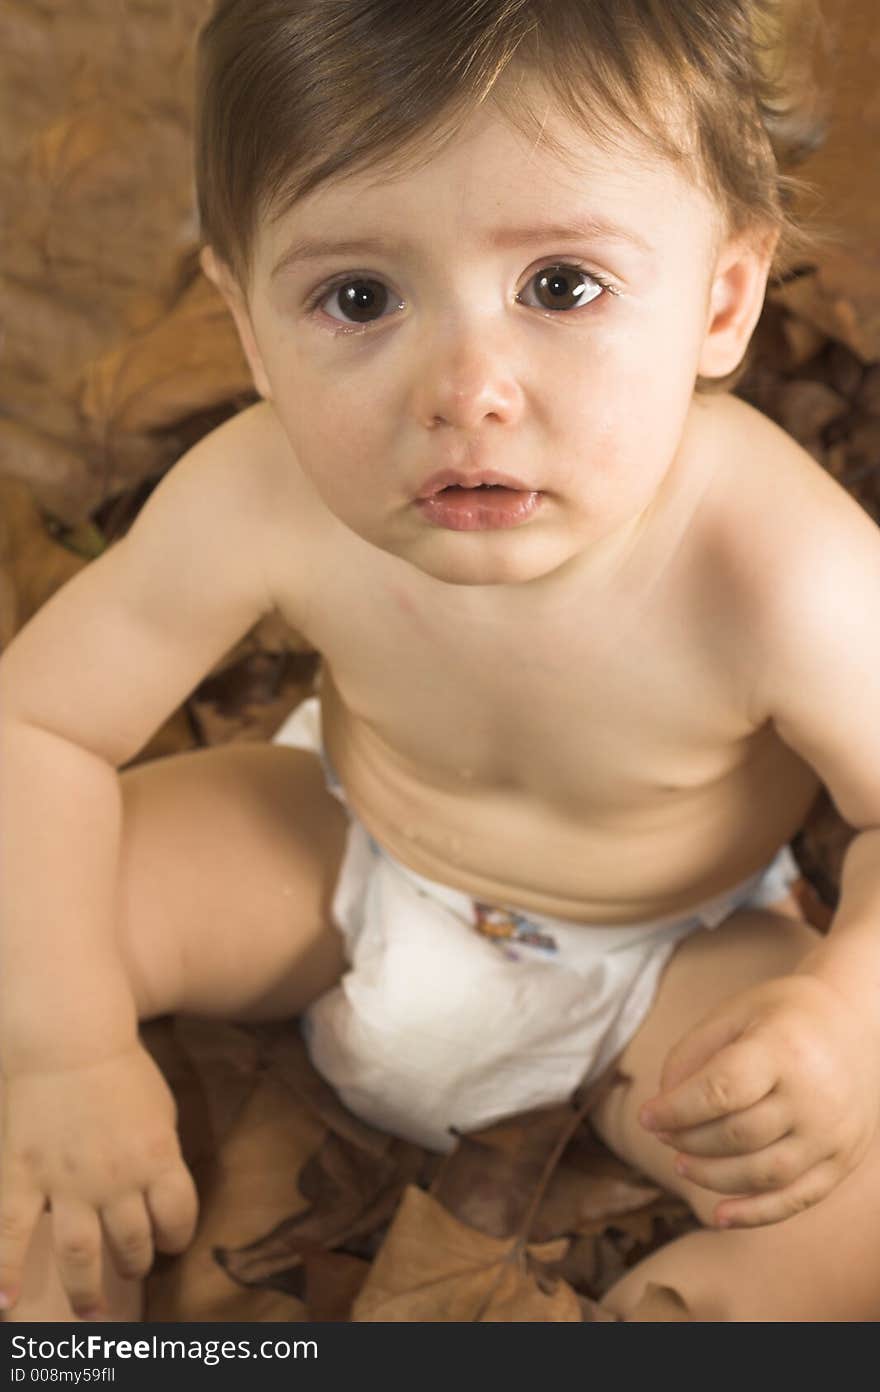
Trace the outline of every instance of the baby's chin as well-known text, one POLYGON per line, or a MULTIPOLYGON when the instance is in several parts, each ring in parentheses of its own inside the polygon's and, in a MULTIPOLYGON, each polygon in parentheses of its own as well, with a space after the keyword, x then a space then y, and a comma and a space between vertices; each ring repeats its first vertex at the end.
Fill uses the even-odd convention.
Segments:
POLYGON ((417 543, 395 549, 394 553, 427 576, 445 584, 461 587, 488 587, 521 586, 541 581, 553 575, 572 559, 570 551, 552 543, 546 535, 526 534, 526 527, 515 531, 488 533, 441 532, 419 537, 417 543))

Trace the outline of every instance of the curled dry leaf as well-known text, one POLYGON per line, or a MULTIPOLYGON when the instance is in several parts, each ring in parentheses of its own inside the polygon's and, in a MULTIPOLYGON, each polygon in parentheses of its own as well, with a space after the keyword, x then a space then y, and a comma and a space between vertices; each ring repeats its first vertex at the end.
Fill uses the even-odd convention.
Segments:
POLYGON ((130 336, 110 352, 86 368, 79 397, 83 416, 97 434, 108 435, 142 434, 170 428, 183 419, 253 392, 253 383, 232 320, 218 292, 200 273, 167 314, 146 331, 130 336))
POLYGON ((352 1314, 354 1321, 459 1321, 476 1322, 501 1321, 580 1322, 582 1310, 577 1296, 568 1284, 549 1275, 519 1239, 499 1239, 474 1231, 448 1213, 433 1197, 412 1186, 406 1192, 364 1286, 354 1304, 352 1314))
POLYGON ((377 1156, 359 1149, 333 1133, 327 1133, 318 1151, 308 1159, 300 1171, 298 1184, 301 1195, 309 1204, 305 1211, 283 1220, 260 1238, 236 1249, 221 1247, 215 1251, 216 1260, 237 1281, 246 1286, 271 1286, 282 1289, 299 1289, 299 1277, 291 1275, 307 1255, 321 1248, 330 1249, 373 1233, 391 1218, 407 1185, 418 1177, 425 1156, 421 1149, 402 1141, 393 1141, 384 1155, 377 1156))

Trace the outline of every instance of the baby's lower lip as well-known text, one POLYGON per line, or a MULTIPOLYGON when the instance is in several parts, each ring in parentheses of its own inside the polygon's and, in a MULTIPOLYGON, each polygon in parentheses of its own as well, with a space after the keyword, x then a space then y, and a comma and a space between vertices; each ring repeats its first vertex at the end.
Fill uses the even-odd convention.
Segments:
POLYGON ((460 531, 503 529, 519 525, 533 515, 540 505, 543 494, 538 491, 517 490, 501 486, 483 487, 470 489, 458 486, 450 486, 426 498, 418 500, 416 504, 424 517, 435 526, 460 531))

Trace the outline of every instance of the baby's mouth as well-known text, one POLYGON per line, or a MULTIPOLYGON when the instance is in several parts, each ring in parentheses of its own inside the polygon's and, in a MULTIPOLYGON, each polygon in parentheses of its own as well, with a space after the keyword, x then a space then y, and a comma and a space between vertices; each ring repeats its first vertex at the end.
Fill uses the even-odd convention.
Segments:
POLYGON ((442 470, 428 478, 418 495, 419 502, 440 496, 450 498, 467 494, 474 502, 480 497, 486 499, 494 495, 499 496, 518 493, 531 493, 536 491, 523 481, 495 470, 482 470, 468 478, 465 471, 454 469, 442 470))
POLYGON ((476 495, 485 494, 510 494, 521 491, 501 484, 488 484, 482 483, 472 487, 458 484, 447 485, 432 496, 476 495))
POLYGON ((538 491, 519 486, 519 481, 509 479, 504 483, 483 481, 472 486, 458 482, 443 482, 443 476, 435 477, 432 487, 425 487, 416 504, 424 518, 433 526, 456 532, 494 531, 518 526, 530 519, 542 503, 542 494, 538 491))

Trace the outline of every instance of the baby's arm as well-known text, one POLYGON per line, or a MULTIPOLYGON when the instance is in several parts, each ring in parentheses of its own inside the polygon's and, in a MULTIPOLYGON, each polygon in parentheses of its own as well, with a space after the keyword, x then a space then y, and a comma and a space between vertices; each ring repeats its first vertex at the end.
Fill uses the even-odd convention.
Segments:
POLYGON ((843 817, 859 831, 845 858, 841 899, 830 930, 792 975, 736 996, 682 1041, 665 1063, 661 1094, 645 1107, 651 1123, 680 1154, 679 1167, 694 1181, 723 1194, 742 1196, 718 1204, 716 1219, 749 1225, 780 1220, 823 1198, 865 1155, 880 1120, 880 530, 829 481, 816 496, 794 497, 783 528, 789 541, 769 559, 753 619, 756 720, 772 719, 781 737, 813 767, 827 787, 843 817))
POLYGON ((15 638, 0 662, 0 1041, 4 1114, 0 1216, 0 1294, 12 1303, 34 1225, 47 1200, 51 1202, 57 1255, 68 1294, 79 1311, 96 1304, 94 1253, 101 1216, 119 1236, 118 1259, 125 1275, 141 1263, 151 1226, 159 1244, 178 1249, 188 1239, 194 1218, 194 1196, 176 1144, 173 1100, 138 1040, 134 997, 117 949, 114 898, 120 833, 119 766, 130 760, 219 657, 270 607, 263 571, 271 502, 266 496, 247 412, 200 442, 162 481, 128 535, 61 590, 15 638))

